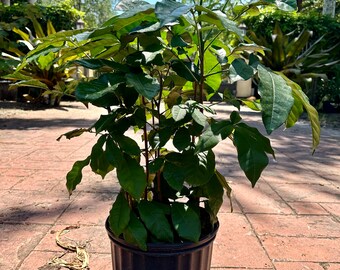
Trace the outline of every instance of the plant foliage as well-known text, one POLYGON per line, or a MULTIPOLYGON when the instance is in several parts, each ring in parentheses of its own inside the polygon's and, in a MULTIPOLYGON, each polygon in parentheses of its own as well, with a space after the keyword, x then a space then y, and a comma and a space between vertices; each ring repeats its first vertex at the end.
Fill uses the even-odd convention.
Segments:
MULTIPOLYGON (((76 90, 76 98, 86 104, 90 103, 108 110, 90 128, 72 131, 64 134, 69 140, 86 132, 94 133, 99 137, 87 159, 75 162, 67 177, 67 185, 70 195, 82 180, 82 169, 89 165, 93 172, 104 177, 112 170, 116 171, 121 190, 113 204, 109 219, 111 228, 115 235, 145 250, 149 242, 170 242, 197 241, 205 234, 210 232, 217 221, 217 214, 222 204, 224 191, 229 195, 231 190, 224 176, 217 170, 214 148, 225 139, 235 146, 240 166, 253 187, 268 164, 270 156, 275 157, 270 141, 255 128, 246 124, 237 110, 222 119, 217 117, 212 105, 204 102, 217 92, 224 76, 229 75, 231 66, 239 77, 255 77, 260 81, 262 97, 257 108, 261 110, 264 126, 269 134, 282 125, 287 125, 292 113, 297 119, 301 111, 294 108, 304 107, 311 112, 312 127, 318 127, 318 119, 299 87, 292 87, 289 80, 258 63, 245 63, 241 52, 263 51, 263 47, 250 43, 241 43, 245 40, 236 24, 224 9, 211 9, 205 6, 164 0, 153 6, 145 5, 112 18, 100 28, 57 33, 44 39, 43 43, 28 55, 27 59, 48 54, 52 48, 58 48, 65 57, 74 57, 76 63, 97 71, 100 76, 79 84, 76 90), (241 42, 235 47, 229 46, 219 37, 223 34, 233 33, 241 42), (77 41, 75 46, 70 46, 68 41, 77 41), (131 135, 133 129, 137 134, 131 135)), ((318 144, 319 132, 314 128, 314 149, 318 144)), ((253 1, 252 6, 275 1, 253 1)), ((295 123, 291 121, 289 127, 295 123)))

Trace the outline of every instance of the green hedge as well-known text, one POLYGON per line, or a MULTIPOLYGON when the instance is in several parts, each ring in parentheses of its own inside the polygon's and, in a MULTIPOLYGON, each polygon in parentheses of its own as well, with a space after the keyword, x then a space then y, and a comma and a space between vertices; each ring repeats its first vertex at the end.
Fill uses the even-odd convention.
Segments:
POLYGON ((253 31, 258 35, 262 35, 270 39, 276 22, 280 22, 280 27, 284 33, 288 34, 293 31, 300 32, 305 28, 314 32, 310 42, 312 42, 318 39, 323 35, 326 35, 322 42, 328 46, 340 42, 340 23, 334 18, 327 16, 323 16, 318 13, 313 12, 305 13, 297 13, 285 12, 278 10, 275 11, 270 11, 262 13, 259 15, 246 18, 243 21, 247 28, 253 31))
MULTIPOLYGON (((68 6, 56 7, 54 6, 48 7, 37 5, 32 5, 26 3, 22 4, 16 4, 9 6, 0 5, 0 51, 4 51, 9 46, 15 46, 16 42, 20 37, 11 31, 15 27, 27 32, 26 27, 33 31, 33 36, 35 36, 34 29, 29 17, 32 16, 36 17, 38 21, 42 26, 43 28, 47 26, 47 21, 50 20, 57 31, 73 29, 75 26, 77 21, 81 16, 79 11, 68 6)), ((46 28, 42 30, 46 32, 46 28)))

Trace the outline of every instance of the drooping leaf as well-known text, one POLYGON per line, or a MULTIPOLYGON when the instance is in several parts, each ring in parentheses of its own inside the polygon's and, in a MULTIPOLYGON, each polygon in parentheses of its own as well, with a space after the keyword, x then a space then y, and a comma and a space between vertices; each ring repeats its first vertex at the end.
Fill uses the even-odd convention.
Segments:
POLYGON ((82 169, 88 165, 89 165, 91 156, 88 156, 85 160, 77 161, 74 164, 71 170, 68 172, 66 177, 67 181, 66 185, 68 190, 70 196, 72 194, 73 190, 75 190, 77 185, 81 182, 82 178, 82 169))
POLYGON ((114 167, 117 168, 122 166, 124 162, 123 155, 122 151, 119 148, 109 136, 106 141, 106 144, 105 153, 107 161, 114 167))
POLYGON ((117 177, 122 188, 131 195, 135 199, 139 201, 145 189, 147 184, 146 180, 146 176, 143 167, 134 159, 127 155, 125 155, 121 165, 117 169, 117 177))
POLYGON ((171 209, 171 213, 172 223, 179 236, 183 239, 188 240, 193 242, 197 242, 199 240, 201 232, 201 227, 200 218, 198 214, 189 206, 183 203, 173 203, 171 209))
POLYGON ((201 187, 203 192, 203 196, 209 199, 205 202, 206 208, 210 214, 211 222, 214 223, 217 221, 217 213, 218 213, 223 202, 223 197, 224 193, 223 188, 224 187, 219 180, 219 176, 216 171, 213 177, 212 177, 208 183, 201 187))
POLYGON ((103 147, 106 141, 106 136, 102 135, 98 140, 96 144, 92 147, 91 156, 91 160, 90 165, 93 172, 100 175, 104 179, 107 173, 108 173, 114 169, 114 167, 108 162, 106 153, 104 152, 103 147))
POLYGON ((130 214, 130 218, 128 226, 125 229, 123 233, 124 237, 125 240, 129 243, 131 243, 137 245, 141 250, 146 251, 147 249, 147 244, 146 246, 147 238, 147 231, 143 224, 132 211, 130 214))
POLYGON ((81 135, 85 132, 89 132, 89 129, 85 128, 79 128, 81 129, 76 129, 69 132, 63 134, 57 138, 57 141, 61 141, 60 140, 64 135, 67 139, 71 140, 70 139, 81 135))
POLYGON ((174 238, 170 225, 165 212, 163 208, 159 203, 153 201, 149 202, 150 201, 141 201, 138 207, 139 212, 142 220, 149 231, 155 237, 160 241, 165 242, 173 242, 174 238))
MULTIPOLYGON (((314 152, 319 144, 320 140, 320 133, 321 131, 319 118, 317 110, 311 105, 310 104, 308 98, 301 89, 301 87, 297 84, 290 80, 282 74, 283 77, 292 88, 293 93, 293 97, 294 97, 297 103, 301 103, 308 115, 311 124, 313 141, 312 146, 312 151, 314 152)), ((287 127, 289 127, 288 125, 293 123, 287 121, 287 127)))
POLYGON ((111 208, 109 216, 109 221, 110 227, 115 236, 118 237, 120 236, 128 225, 130 220, 130 213, 131 211, 128 202, 125 197, 123 192, 120 192, 117 197, 111 208))
POLYGON ((274 152, 271 147, 269 139, 265 137, 255 128, 250 127, 243 123, 240 123, 235 126, 234 137, 234 145, 236 146, 238 154, 238 160, 241 168, 245 173, 247 177, 251 182, 254 187, 261 174, 263 170, 268 164, 268 158, 266 153, 272 154, 274 157, 274 152))
POLYGON ((292 96, 292 91, 285 81, 281 76, 269 71, 260 65, 258 67, 258 73, 260 81, 259 86, 259 92, 261 96, 262 118, 264 124, 266 129, 267 133, 270 134, 276 129, 282 125, 286 120, 289 114, 294 103, 294 100, 292 96))

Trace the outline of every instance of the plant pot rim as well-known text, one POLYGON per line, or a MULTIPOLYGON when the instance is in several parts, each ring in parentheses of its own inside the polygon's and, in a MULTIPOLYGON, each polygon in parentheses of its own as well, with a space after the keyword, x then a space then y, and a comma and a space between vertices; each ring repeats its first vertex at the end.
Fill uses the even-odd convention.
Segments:
POLYGON ((109 218, 107 218, 105 223, 105 227, 109 236, 110 240, 124 249, 128 249, 133 250, 137 253, 168 253, 173 254, 177 253, 190 252, 193 250, 199 249, 207 245, 212 242, 215 238, 219 227, 219 220, 214 225, 214 227, 210 233, 203 236, 197 243, 193 242, 173 243, 147 243, 147 251, 143 251, 136 246, 132 244, 127 243, 124 239, 116 237, 111 230, 109 224, 109 218))

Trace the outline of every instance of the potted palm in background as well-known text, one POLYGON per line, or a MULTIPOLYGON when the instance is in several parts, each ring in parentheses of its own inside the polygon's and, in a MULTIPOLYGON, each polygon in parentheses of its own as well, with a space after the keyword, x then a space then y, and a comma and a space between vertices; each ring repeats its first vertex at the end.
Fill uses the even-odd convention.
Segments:
MULTIPOLYGON (((95 134, 98 138, 89 156, 82 160, 76 161, 67 176, 67 189, 71 195, 81 181, 83 168, 88 166, 103 178, 112 170, 116 170, 120 190, 112 206, 106 225, 111 241, 114 269, 209 269, 213 243, 218 227, 217 215, 222 204, 224 192, 230 195, 231 189, 224 176, 217 170, 214 149, 220 141, 227 140, 237 149, 239 165, 254 187, 269 160, 268 155, 275 157, 270 141, 255 128, 245 124, 236 108, 227 119, 218 119, 212 103, 205 102, 217 93, 224 77, 246 80, 251 78, 257 81, 261 99, 256 101, 242 101, 235 99, 226 93, 223 97, 224 101, 234 104, 238 109, 241 103, 261 112, 264 126, 268 135, 281 126, 292 127, 305 109, 312 123, 313 149, 318 145, 320 132, 317 112, 310 104, 298 85, 292 82, 282 74, 274 72, 259 63, 259 59, 266 48, 254 44, 244 36, 237 26, 237 19, 247 12, 256 10, 258 5, 269 4, 274 1, 253 1, 249 6, 236 6, 234 20, 228 17, 228 4, 210 3, 185 4, 169 0, 164 0, 153 6, 146 4, 112 18, 99 28, 69 31, 54 34, 44 39, 42 44, 28 54, 26 63, 58 47, 62 54, 61 59, 73 58, 76 64, 96 71, 97 77, 79 83, 75 92, 77 99, 85 104, 89 103, 106 109, 107 113, 100 116, 93 126, 67 132, 64 136, 70 139, 87 132, 95 134), (226 41, 232 37, 240 42, 231 44, 226 41)), ((280 1, 282 7, 287 7, 284 1, 280 1)))

